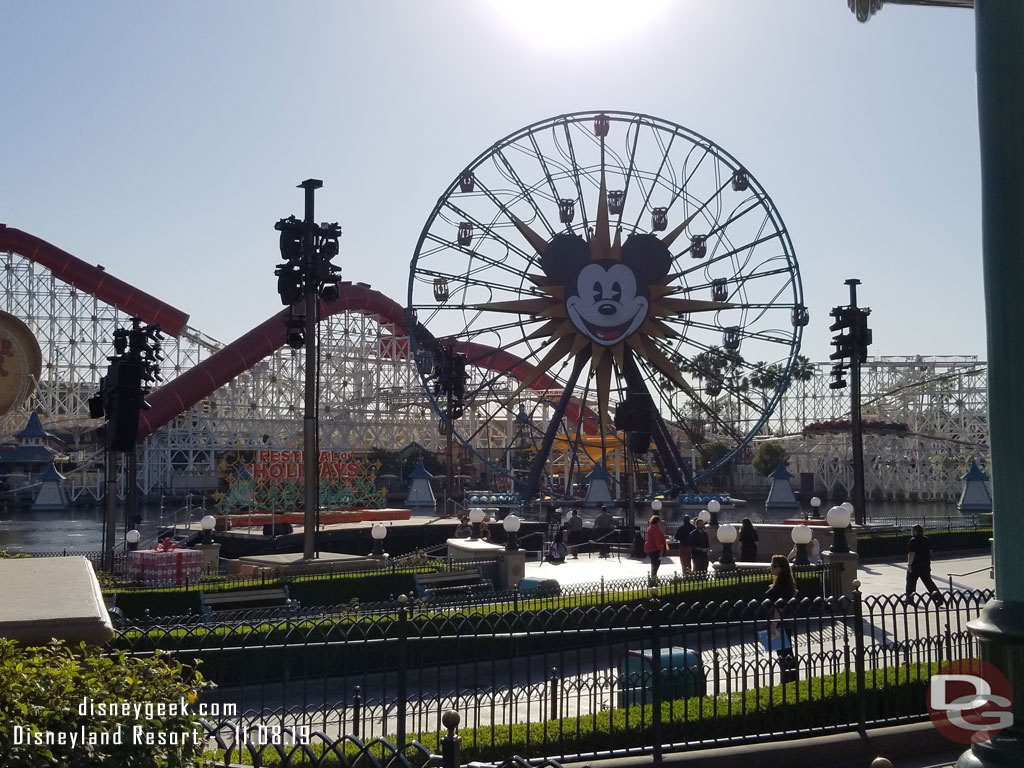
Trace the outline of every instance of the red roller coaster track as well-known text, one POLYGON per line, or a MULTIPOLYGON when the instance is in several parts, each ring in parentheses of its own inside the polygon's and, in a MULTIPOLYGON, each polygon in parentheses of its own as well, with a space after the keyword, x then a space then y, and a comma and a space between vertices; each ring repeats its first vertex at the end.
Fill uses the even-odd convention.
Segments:
MULTIPOLYGON (((148 395, 150 409, 141 413, 138 436, 144 438, 285 345, 287 308, 282 310, 192 368, 148 395)), ((35 236, 0 224, 0 251, 14 252, 49 269, 57 278, 147 323, 158 324, 165 333, 178 337, 188 320, 188 315, 35 236)), ((343 283, 338 298, 332 302, 321 302, 320 320, 346 310, 368 315, 381 324, 392 324, 399 335, 409 335, 406 311, 394 301, 363 283, 343 283)), ((536 367, 509 352, 474 343, 467 343, 460 346, 472 365, 511 376, 520 381, 534 373, 536 367)), ((529 388, 558 397, 562 391, 551 377, 541 373, 529 388)), ((588 407, 583 412, 583 432, 596 435, 599 430, 597 415, 588 407)), ((579 422, 581 405, 574 401, 567 410, 566 415, 571 422, 579 422)))

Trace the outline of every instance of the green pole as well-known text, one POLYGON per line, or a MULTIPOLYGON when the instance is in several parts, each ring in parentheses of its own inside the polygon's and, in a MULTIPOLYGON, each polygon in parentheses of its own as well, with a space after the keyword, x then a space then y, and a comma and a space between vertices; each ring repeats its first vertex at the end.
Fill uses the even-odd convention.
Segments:
POLYGON ((982 246, 989 372, 989 424, 992 459, 994 543, 996 598, 986 605, 980 617, 968 625, 978 639, 980 657, 998 667, 1009 678, 1012 694, 1014 723, 989 741, 974 745, 958 759, 957 768, 973 768, 1024 765, 1024 558, 1019 557, 1019 540, 1024 511, 1016 505, 1018 479, 1024 460, 1024 243, 1024 3, 1019 0, 976 0, 975 6, 982 205, 982 246))
POLYGON ((978 0, 976 9, 977 69, 981 155, 983 264, 988 335, 990 444, 993 458, 994 527, 997 595, 1003 601, 1024 602, 1024 558, 1019 557, 1017 539, 1024 516, 1013 505, 1020 492, 1018 474, 1024 460, 1024 303, 1024 105, 1024 4, 1019 0, 978 0))

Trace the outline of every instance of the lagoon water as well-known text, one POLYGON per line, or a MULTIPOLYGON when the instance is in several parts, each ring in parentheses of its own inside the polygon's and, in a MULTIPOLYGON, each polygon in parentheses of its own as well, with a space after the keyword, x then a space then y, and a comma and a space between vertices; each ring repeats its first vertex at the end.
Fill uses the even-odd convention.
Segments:
MULTIPOLYGON (((11 552, 98 552, 101 548, 104 511, 101 505, 76 507, 60 512, 36 512, 22 508, 0 508, 0 550, 6 549, 11 552)), ((953 501, 912 503, 868 502, 867 518, 890 523, 897 520, 924 522, 929 527, 934 527, 947 518, 953 524, 973 521, 973 515, 960 515, 953 501)), ((145 543, 151 542, 160 528, 174 526, 185 527, 190 519, 194 530, 203 515, 214 513, 213 509, 205 510, 197 504, 176 507, 153 505, 140 506, 142 521, 138 527, 145 543)), ((720 522, 737 522, 748 516, 755 520, 780 520, 796 516, 793 512, 765 512, 762 501, 752 501, 745 506, 719 513, 720 522)), ((667 518, 670 528, 681 520, 682 513, 669 508, 667 518)), ((642 520, 648 512, 637 510, 637 521, 642 520)), ((594 516, 584 513, 585 520, 594 516)), ((829 507, 822 505, 822 514, 829 507)))

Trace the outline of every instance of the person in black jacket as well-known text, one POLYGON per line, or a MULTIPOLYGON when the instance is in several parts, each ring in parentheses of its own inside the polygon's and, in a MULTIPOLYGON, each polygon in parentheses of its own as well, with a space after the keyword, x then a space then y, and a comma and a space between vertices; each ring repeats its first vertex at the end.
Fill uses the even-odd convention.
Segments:
POLYGON ((906 580, 906 596, 908 601, 913 600, 916 589, 918 578, 940 606, 945 603, 939 590, 931 576, 931 556, 932 546, 930 541, 924 534, 924 528, 920 525, 915 525, 912 530, 912 537, 908 545, 908 570, 906 580))
POLYGON ((682 524, 677 528, 675 536, 678 544, 678 549, 682 568, 684 574, 689 574, 692 570, 692 558, 689 543, 689 536, 696 529, 693 524, 689 515, 684 515, 682 519, 682 524))
POLYGON ((756 562, 759 536, 750 519, 745 517, 742 522, 738 538, 741 546, 740 562, 756 562))
POLYGON ((706 573, 708 569, 710 557, 710 544, 709 537, 705 529, 705 521, 698 517, 695 521, 695 530, 690 533, 688 540, 691 555, 693 563, 693 569, 695 573, 706 573))

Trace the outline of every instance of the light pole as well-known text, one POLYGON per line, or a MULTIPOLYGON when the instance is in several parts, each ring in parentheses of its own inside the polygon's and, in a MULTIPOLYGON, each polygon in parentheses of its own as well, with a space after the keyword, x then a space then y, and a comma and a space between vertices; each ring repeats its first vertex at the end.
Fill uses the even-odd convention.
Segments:
POLYGON ((822 503, 821 498, 815 496, 810 499, 810 504, 812 508, 812 515, 811 515, 813 519, 820 519, 820 507, 822 503))
POLYGON ((384 540, 387 535, 387 529, 382 523, 376 522, 371 529, 371 536, 373 540, 373 545, 372 556, 376 558, 384 558, 387 556, 384 550, 384 540))
POLYGON ((808 546, 813 536, 811 529, 806 525, 800 524, 792 528, 791 533, 791 537, 796 549, 796 556, 794 561, 794 565, 801 566, 811 565, 808 555, 808 546))
POLYGON ((719 527, 718 514, 721 509, 721 503, 716 499, 708 500, 707 509, 710 514, 710 519, 709 523, 711 527, 719 527))
POLYGON ((518 551, 519 547, 518 543, 517 534, 521 526, 521 520, 514 514, 509 514, 504 519, 502 524, 507 536, 507 540, 505 548, 506 551, 518 551))
POLYGON ((843 506, 833 506, 828 512, 826 516, 827 521, 833 532, 833 539, 830 549, 831 552, 846 553, 851 552, 846 539, 845 530, 850 525, 850 512, 843 506))
POLYGON ((316 333, 320 300, 333 301, 339 297, 340 270, 330 262, 337 253, 341 229, 338 223, 317 225, 314 218, 315 191, 324 185, 319 179, 307 179, 298 186, 304 190, 304 218, 301 222, 291 216, 276 223, 274 228, 281 232, 280 249, 285 262, 274 269, 278 280, 278 291, 283 304, 289 307, 286 319, 287 343, 294 349, 305 347, 304 411, 303 424, 304 487, 303 557, 310 560, 316 557, 316 532, 319 516, 319 457, 316 397, 319 368, 316 333), (303 316, 296 314, 296 307, 302 307, 303 316))
POLYGON ((717 536, 718 540, 722 545, 722 549, 719 561, 719 570, 731 570, 736 568, 734 555, 732 547, 738 536, 738 532, 735 526, 729 523, 717 527, 717 536))
POLYGON ((481 524, 485 516, 484 510, 480 508, 472 508, 469 513, 470 521, 472 525, 472 532, 470 540, 478 540, 480 536, 481 524))
POLYGON ((203 541, 201 542, 205 545, 213 544, 213 539, 212 535, 216 525, 216 519, 211 515, 206 515, 201 520, 201 525, 203 541))
POLYGON ((141 537, 140 533, 137 529, 133 529, 126 532, 125 537, 127 551, 136 551, 141 537))

